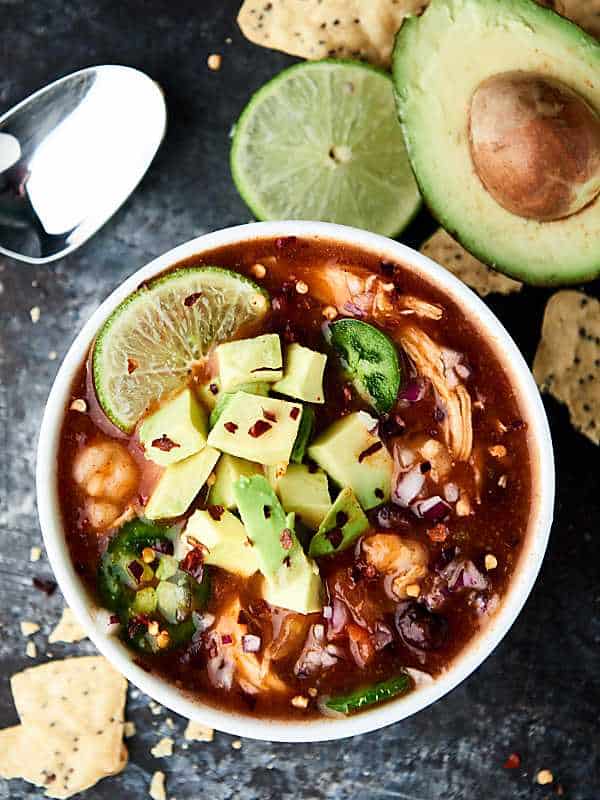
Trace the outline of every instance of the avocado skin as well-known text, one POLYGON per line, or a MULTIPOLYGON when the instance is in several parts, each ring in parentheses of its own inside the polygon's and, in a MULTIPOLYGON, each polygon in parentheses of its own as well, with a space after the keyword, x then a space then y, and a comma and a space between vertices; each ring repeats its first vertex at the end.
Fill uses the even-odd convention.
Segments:
MULTIPOLYGON (((541 44, 547 45, 539 57, 539 66, 534 71, 544 74, 544 59, 555 61, 551 47, 560 41, 575 63, 577 54, 589 72, 589 81, 600 72, 600 42, 570 21, 530 0, 433 0, 422 16, 406 18, 397 35, 392 60, 395 100, 410 162, 424 202, 441 225, 472 254, 486 264, 509 276, 533 285, 552 286, 591 281, 600 275, 600 248, 588 246, 600 226, 600 197, 596 199, 578 214, 552 222, 541 223, 516 216, 497 205, 498 217, 503 223, 493 230, 487 228, 485 215, 478 220, 478 231, 464 223, 474 214, 460 201, 474 186, 483 187, 474 171, 464 173, 464 180, 458 192, 442 172, 433 178, 427 168, 435 154, 426 128, 440 128, 429 121, 425 128, 418 123, 418 103, 468 107, 471 98, 456 95, 456 82, 444 64, 435 61, 444 33, 466 19, 473 31, 479 18, 482 27, 477 34, 478 47, 470 63, 473 69, 481 69, 481 81, 493 74, 486 48, 487 32, 492 26, 505 31, 508 44, 515 29, 525 29, 541 44), (437 78, 436 92, 429 93, 413 82, 413 76, 420 75, 423 63, 437 78), (555 236, 547 241, 546 253, 539 246, 540 236, 555 236), (589 221, 585 230, 580 223, 584 213, 589 221)), ((561 80, 591 102, 583 82, 570 83, 572 69, 549 76, 561 80)), ((453 161, 453 155, 448 144, 451 136, 467 136, 463 131, 448 127, 444 160, 453 161)), ((457 26, 453 37, 461 53, 472 45, 461 34, 463 29, 457 26)), ((497 65, 497 73, 524 67, 509 61, 497 65)), ((595 111, 600 113, 600 90, 596 87, 595 111)))

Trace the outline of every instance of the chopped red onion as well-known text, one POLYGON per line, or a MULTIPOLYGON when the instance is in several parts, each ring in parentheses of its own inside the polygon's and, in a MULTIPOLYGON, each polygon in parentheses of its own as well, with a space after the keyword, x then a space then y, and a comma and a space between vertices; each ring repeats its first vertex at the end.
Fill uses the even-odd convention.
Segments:
POLYGON ((138 561, 134 560, 128 564, 128 569, 131 574, 137 583, 139 584, 144 572, 144 568, 138 561))
POLYGON ((393 641, 393 634, 391 628, 386 623, 377 621, 374 639, 375 643, 375 650, 380 651, 393 641))
POLYGON ((313 626, 313 633, 315 638, 319 640, 322 640, 324 636, 325 632, 325 628, 322 624, 318 623, 313 626))
POLYGON ((459 497, 459 489, 455 483, 447 483, 444 488, 444 497, 447 502, 452 503, 457 501, 459 497))
POLYGON ((324 606, 322 610, 323 617, 326 619, 332 619, 333 611, 333 610, 332 606, 324 606))
POLYGON ((408 471, 400 473, 395 479, 392 494, 392 501, 398 505, 404 507, 408 507, 413 499, 421 492, 425 483, 425 476, 420 469, 420 464, 408 471))
POLYGON ((259 651, 261 647, 261 637, 252 634, 242 635, 242 645, 244 652, 255 653, 259 651))
POLYGON ((462 364, 457 364, 454 369, 458 376, 462 378, 463 380, 467 380, 471 375, 471 370, 466 365, 462 364))
POLYGON ((331 623, 328 631, 330 638, 340 634, 349 621, 349 616, 347 607, 340 599, 335 598, 333 602, 331 623))
POLYGON ((229 645, 233 643, 233 639, 232 635, 228 634, 223 634, 221 637, 221 641, 223 645, 229 645))
POLYGON ((419 401, 424 397, 426 389, 426 384, 423 378, 417 377, 410 380, 399 394, 398 399, 410 403, 415 403, 419 401))
POLYGON ((447 582, 449 591, 456 592, 465 589, 483 590, 487 588, 488 582, 486 578, 479 570, 471 560, 465 559, 454 559, 444 568, 440 574, 447 582))
POLYGON ((416 516, 432 522, 436 522, 447 517, 451 509, 449 505, 440 497, 436 495, 427 499, 418 501, 412 504, 411 509, 416 516))

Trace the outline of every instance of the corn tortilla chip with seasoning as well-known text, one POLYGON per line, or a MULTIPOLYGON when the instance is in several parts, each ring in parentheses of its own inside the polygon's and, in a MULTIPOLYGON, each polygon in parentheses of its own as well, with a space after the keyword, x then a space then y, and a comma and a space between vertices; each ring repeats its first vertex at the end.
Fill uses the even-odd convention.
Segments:
POLYGON ((425 0, 311 0, 246 0, 239 13, 238 22, 243 33, 251 41, 260 45, 312 60, 332 57, 361 59, 383 67, 389 67, 395 35, 405 17, 421 13, 427 4, 425 0))
POLYGON ((497 272, 478 260, 469 253, 444 230, 440 228, 419 248, 422 253, 443 266, 482 296, 494 293, 507 294, 520 291, 522 287, 521 283, 497 272))
POLYGON ((127 686, 126 680, 116 672, 104 658, 93 656, 46 663, 14 675, 11 680, 14 702, 21 721, 20 725, 0 731, 0 776, 7 778, 19 777, 44 788, 48 797, 67 798, 93 785, 103 778, 121 771, 127 762, 127 751, 123 744, 123 717, 127 686))
POLYGON ((600 301, 577 291, 559 291, 551 297, 546 307, 542 330, 542 336, 535 358, 533 368, 534 376, 541 389, 567 405, 573 425, 595 443, 600 445, 600 301))

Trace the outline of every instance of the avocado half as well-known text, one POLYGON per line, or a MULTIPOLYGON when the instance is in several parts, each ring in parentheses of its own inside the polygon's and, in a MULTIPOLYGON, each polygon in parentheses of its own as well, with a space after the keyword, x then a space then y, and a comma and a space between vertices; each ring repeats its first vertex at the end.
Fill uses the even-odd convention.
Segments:
MULTIPOLYGON (((396 39, 393 57, 393 73, 397 106, 411 164, 426 203, 442 225, 474 255, 496 269, 529 283, 546 285, 572 283, 596 278, 600 273, 600 112, 600 43, 571 22, 529 0, 433 0, 422 16, 406 19, 396 39), (504 142, 494 143, 483 155, 491 169, 481 171, 473 141, 472 112, 484 89, 498 82, 498 76, 509 76, 508 83, 543 84, 553 102, 545 105, 561 107, 573 100, 576 120, 554 120, 542 148, 532 160, 531 135, 522 150, 523 158, 497 166, 504 142), (507 186, 515 168, 526 190, 531 188, 532 176, 542 183, 546 177, 555 188, 562 180, 551 171, 557 166, 575 172, 587 158, 588 175, 576 185, 586 191, 568 211, 544 196, 546 216, 520 203, 518 185, 507 186), (492 179, 499 176, 499 189, 492 179)), ((494 131, 506 127, 504 118, 512 107, 497 91, 493 96, 496 116, 481 136, 494 138, 494 131)), ((476 111, 489 107, 479 102, 476 111)))

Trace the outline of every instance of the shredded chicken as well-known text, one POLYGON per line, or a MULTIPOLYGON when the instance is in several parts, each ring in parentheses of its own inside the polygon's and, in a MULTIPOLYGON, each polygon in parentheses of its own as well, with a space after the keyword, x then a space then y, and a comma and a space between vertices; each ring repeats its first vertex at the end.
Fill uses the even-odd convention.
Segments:
POLYGON ((74 460, 72 471, 73 478, 87 496, 85 508, 89 523, 95 530, 105 530, 117 523, 125 510, 127 501, 135 490, 138 479, 138 469, 132 457, 123 445, 111 440, 99 440, 87 446, 78 452, 74 460))
POLYGON ((256 654, 244 652, 242 637, 248 633, 248 625, 238 623, 241 609, 240 601, 236 598, 220 613, 215 628, 208 634, 209 654, 207 665, 208 673, 214 685, 218 688, 231 688, 234 679, 247 694, 254 694, 265 691, 281 693, 288 691, 288 687, 272 670, 270 664, 271 659, 267 653, 259 660, 256 654))
POLYGON ((471 407, 471 399, 469 393, 453 371, 451 380, 444 360, 444 350, 425 333, 416 327, 410 326, 403 329, 400 339, 401 345, 414 364, 419 374, 430 380, 445 408, 446 414, 443 425, 444 436, 449 449, 456 460, 467 461, 470 455, 473 441, 471 407))
POLYGON ((412 584, 418 583, 428 575, 428 553, 425 547, 417 541, 405 538, 393 533, 381 533, 369 536, 362 542, 362 550, 368 563, 375 567, 377 571, 386 575, 384 584, 387 594, 392 598, 398 600, 406 599, 408 595, 406 588, 412 584))
POLYGON ((395 305, 400 314, 407 315, 414 314, 419 317, 426 318, 433 320, 438 320, 442 318, 443 314, 443 309, 436 305, 429 303, 411 295, 401 295, 395 300, 395 305))

